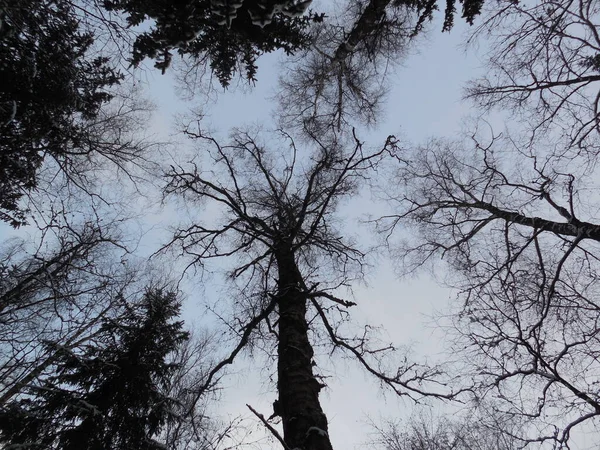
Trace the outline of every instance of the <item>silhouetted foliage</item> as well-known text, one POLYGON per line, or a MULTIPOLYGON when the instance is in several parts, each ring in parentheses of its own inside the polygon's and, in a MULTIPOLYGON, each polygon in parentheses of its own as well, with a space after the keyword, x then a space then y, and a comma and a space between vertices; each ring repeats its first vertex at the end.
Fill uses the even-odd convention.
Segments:
MULTIPOLYGON (((256 60, 262 54, 282 48, 288 55, 313 46, 314 36, 312 24, 324 22, 325 14, 311 11, 304 15, 311 1, 280 0, 276 1, 254 0, 182 0, 174 2, 166 0, 105 0, 104 5, 108 10, 126 13, 128 24, 136 26, 151 20, 151 29, 138 36, 133 48, 133 62, 135 66, 148 57, 155 60, 155 66, 164 72, 171 63, 173 52, 190 56, 201 65, 208 65, 224 87, 227 86, 236 72, 243 73, 248 80, 254 81, 257 69, 256 60)), ((375 41, 390 33, 389 28, 404 29, 405 25, 397 22, 394 18, 398 9, 415 12, 418 19, 411 30, 412 34, 417 34, 438 7, 438 0, 412 0, 404 1, 375 0, 368 2, 357 2, 351 7, 361 12, 355 28, 345 36, 344 40, 353 48, 361 41, 375 41)), ((471 24, 481 10, 484 0, 463 0, 462 16, 471 24)), ((449 0, 445 5, 444 31, 452 27, 456 10, 455 0, 449 0)), ((342 55, 336 54, 336 59, 341 61, 342 55)))
POLYGON ((55 372, 43 385, 27 390, 23 396, 0 409, 0 442, 10 445, 21 444, 31 448, 82 449, 161 449, 165 446, 154 439, 167 422, 176 420, 173 413, 176 401, 165 394, 171 383, 171 378, 179 364, 169 362, 169 356, 189 337, 182 329, 182 322, 176 321, 179 311, 179 304, 174 293, 150 288, 139 304, 123 305, 121 317, 104 319, 96 339, 85 345, 80 353, 48 341, 48 346, 56 349, 55 372))
POLYGON ((0 125, 0 219, 16 227, 25 222, 25 213, 19 206, 18 202, 25 192, 36 187, 37 171, 46 155, 59 159, 78 153, 81 142, 86 136, 84 122, 95 118, 101 106, 111 98, 106 89, 118 83, 121 77, 105 58, 91 53, 94 37, 82 30, 71 3, 51 0, 0 0, 0 125))
POLYGON ((240 71, 249 80, 255 80, 257 58, 262 54, 282 49, 289 54, 310 44, 308 29, 311 22, 323 20, 323 16, 311 13, 303 15, 311 0, 303 2, 286 1, 272 2, 250 1, 221 1, 203 0, 199 1, 137 0, 107 0, 103 3, 107 9, 121 11, 126 14, 128 23, 135 26, 152 19, 151 29, 139 35, 133 47, 133 63, 137 66, 146 56, 156 60, 155 66, 164 72, 170 64, 173 51, 190 56, 203 65, 208 65, 223 86, 227 86, 235 73, 240 71))

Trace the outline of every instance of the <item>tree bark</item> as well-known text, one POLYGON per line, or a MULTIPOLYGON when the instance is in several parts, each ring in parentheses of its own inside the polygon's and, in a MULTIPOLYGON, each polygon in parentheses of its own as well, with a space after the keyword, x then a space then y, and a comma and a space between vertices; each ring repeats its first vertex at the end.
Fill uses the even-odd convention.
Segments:
POLYGON ((378 23, 384 15, 386 7, 392 2, 389 0, 371 0, 367 5, 359 18, 343 43, 337 48, 333 60, 338 63, 342 63, 355 47, 368 36, 378 29, 378 23))
POLYGON ((466 204, 467 207, 473 207, 490 212, 493 218, 497 218, 505 221, 509 223, 514 223, 534 229, 548 231, 561 236, 565 236, 580 237, 600 242, 600 226, 589 222, 582 221, 572 218, 567 223, 544 219, 539 217, 531 217, 525 216, 517 212, 513 212, 499 208, 492 204, 487 202, 475 202, 472 204, 466 204))
POLYGON ((278 385, 279 399, 276 413, 282 417, 284 438, 285 443, 290 449, 313 450, 333 450, 328 435, 327 419, 318 400, 319 392, 323 386, 314 376, 312 369, 313 350, 308 338, 308 325, 306 320, 307 300, 303 287, 304 284, 289 244, 276 251, 278 271, 279 342, 278 347, 278 385))

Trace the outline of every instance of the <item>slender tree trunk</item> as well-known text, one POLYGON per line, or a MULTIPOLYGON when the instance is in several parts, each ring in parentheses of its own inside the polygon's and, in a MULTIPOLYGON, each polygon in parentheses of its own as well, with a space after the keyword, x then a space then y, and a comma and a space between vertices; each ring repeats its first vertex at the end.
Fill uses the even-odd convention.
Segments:
MULTIPOLYGON (((22 389, 26 387, 42 374, 46 369, 56 361, 59 351, 55 350, 36 366, 11 386, 6 388, 4 392, 0 391, 0 407, 9 402, 14 396, 20 393, 22 389)), ((108 309, 107 307, 104 311, 83 328, 79 330, 65 342, 61 344, 61 348, 72 349, 93 338, 101 332, 97 331, 79 340, 76 340, 98 323, 101 318, 103 318, 108 309)))
POLYGON ((279 396, 277 412, 282 417, 284 436, 284 440, 290 449, 313 450, 333 450, 328 435, 327 418, 323 412, 318 398, 322 385, 315 379, 312 369, 313 350, 308 338, 308 325, 306 320, 307 300, 302 288, 302 279, 289 246, 282 251, 276 252, 279 274, 278 286, 279 326, 278 360, 278 388, 279 396))

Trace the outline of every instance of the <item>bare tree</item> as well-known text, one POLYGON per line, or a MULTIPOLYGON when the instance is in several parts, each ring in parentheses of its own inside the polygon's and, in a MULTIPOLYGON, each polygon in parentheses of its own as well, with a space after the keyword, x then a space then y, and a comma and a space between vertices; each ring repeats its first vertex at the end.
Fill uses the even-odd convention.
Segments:
POLYGON ((372 444, 377 448, 388 450, 517 450, 523 448, 526 444, 514 437, 523 427, 511 418, 503 417, 491 408, 477 408, 476 413, 466 414, 461 413, 451 416, 438 416, 425 412, 414 414, 406 422, 389 420, 380 425, 372 424, 374 430, 372 444))
POLYGON ((176 420, 165 424, 162 440, 169 449, 178 450, 214 450, 222 447, 223 443, 229 439, 231 434, 239 429, 241 420, 237 418, 228 422, 217 420, 209 415, 211 400, 216 400, 216 392, 207 391, 199 403, 196 399, 197 390, 205 381, 211 366, 214 362, 212 355, 217 354, 218 350, 217 341, 214 336, 200 332, 191 332, 189 340, 177 348, 171 362, 178 368, 172 375, 168 392, 168 396, 176 401, 177 406, 173 412, 176 420))
POLYGON ((497 138, 487 145, 432 141, 425 147, 399 153, 394 180, 402 189, 389 196, 394 212, 378 221, 379 229, 393 246, 408 272, 440 257, 452 271, 448 282, 457 289, 461 303, 454 319, 458 336, 456 349, 466 356, 468 372, 477 382, 476 399, 497 395, 502 413, 533 422, 537 430, 536 435, 519 436, 523 441, 533 444, 553 441, 566 448, 572 432, 579 427, 597 426, 600 414, 600 399, 597 388, 600 350, 599 334, 598 271, 600 232, 597 201, 597 178, 585 168, 572 165, 572 172, 566 172, 562 165, 554 165, 555 159, 521 152, 511 146, 510 140, 497 138), (415 233, 398 243, 402 226, 410 227, 415 233))
POLYGON ((56 352, 47 346, 48 341, 65 348, 75 348, 94 338, 101 320, 115 313, 118 304, 127 301, 127 288, 131 289, 134 272, 118 261, 127 252, 108 229, 86 223, 81 226, 65 228, 58 230, 46 229, 46 234, 57 231, 53 239, 48 235, 36 250, 21 240, 5 242, 0 266, 0 362, 0 404, 4 404, 20 393, 23 388, 36 383, 45 376, 55 360, 56 352))
MULTIPOLYGON (((198 131, 186 130, 187 134, 205 144, 211 159, 202 170, 195 164, 171 167, 167 175, 166 194, 183 197, 190 206, 208 200, 220 208, 221 216, 217 221, 199 217, 178 229, 170 243, 164 247, 187 257, 188 267, 201 268, 216 258, 221 268, 226 267, 233 286, 237 285, 243 294, 228 302, 233 309, 233 317, 224 320, 236 339, 233 350, 210 371, 205 382, 196 389, 198 398, 234 359, 252 343, 270 337, 276 351, 278 396, 271 419, 278 416, 282 418, 283 438, 263 415, 251 409, 277 436, 285 448, 331 449, 327 421, 318 398, 324 385, 316 373, 312 338, 323 338, 319 343, 344 352, 355 358, 369 372, 400 395, 429 395, 427 389, 438 373, 437 369, 406 363, 388 373, 385 368, 392 366, 391 346, 375 347, 371 342, 368 328, 356 336, 343 336, 338 327, 354 303, 335 296, 334 289, 345 286, 363 271, 364 254, 335 228, 335 210, 342 198, 352 195, 387 153, 387 149, 367 153, 356 136, 344 147, 340 141, 321 142, 315 139, 311 158, 303 161, 290 137, 285 132, 278 132, 279 152, 268 152, 251 132, 234 132, 230 144, 224 145, 198 131)), ((440 386, 439 396, 451 397, 451 393, 440 386)))
POLYGON ((421 416, 417 417, 412 417, 406 424, 400 421, 388 420, 379 425, 372 423, 374 438, 373 436, 372 443, 375 448, 379 448, 387 450, 455 450, 453 436, 449 420, 443 418, 436 420, 431 417, 421 416))
POLYGON ((594 154, 598 153, 599 110, 600 94, 600 35, 598 31, 600 23, 600 8, 594 0, 542 0, 528 3, 500 0, 484 8, 483 21, 472 35, 471 42, 479 42, 481 37, 489 37, 487 61, 489 72, 484 78, 473 81, 467 91, 467 96, 484 107, 504 106, 521 112, 529 119, 531 128, 525 131, 534 139, 543 136, 551 130, 554 142, 560 138, 565 140, 564 148, 577 152, 585 151, 594 154))
POLYGON ((387 87, 386 73, 406 54, 409 38, 414 29, 418 15, 410 6, 385 0, 375 0, 368 2, 353 2, 345 13, 315 27, 312 46, 290 59, 284 75, 280 79, 280 101, 283 121, 285 125, 321 134, 329 130, 339 130, 343 127, 352 126, 354 121, 370 125, 376 122, 387 87))
MULTIPOLYGON (((437 0, 410 1, 370 0, 349 2, 341 14, 337 10, 326 21, 313 25, 312 45, 286 61, 285 73, 280 79, 280 115, 285 126, 302 130, 306 128, 312 133, 322 135, 326 132, 359 125, 372 125, 376 123, 380 114, 383 102, 391 84, 389 75, 418 42, 417 38, 436 10, 440 9, 437 0)), ((467 0, 462 2, 462 17, 471 25, 483 6, 482 0, 467 0)), ((443 31, 449 31, 453 27, 456 10, 454 1, 447 1, 444 6, 443 31)))

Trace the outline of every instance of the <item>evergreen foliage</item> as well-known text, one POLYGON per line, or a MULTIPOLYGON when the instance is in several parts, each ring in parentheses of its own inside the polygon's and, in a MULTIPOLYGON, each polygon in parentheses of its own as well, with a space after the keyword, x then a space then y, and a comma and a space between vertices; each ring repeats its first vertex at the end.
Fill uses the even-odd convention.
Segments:
MULTIPOLYGON (((180 0, 175 2, 167 0, 104 0, 104 6, 107 10, 125 13, 129 26, 137 26, 152 20, 150 30, 139 35, 134 45, 132 61, 136 66, 146 58, 154 59, 156 67, 164 72, 170 65, 174 50, 181 55, 191 56, 202 65, 207 64, 223 86, 227 86, 236 72, 240 72, 250 81, 256 81, 257 58, 262 54, 281 49, 290 54, 310 47, 313 43, 311 24, 323 22, 326 14, 310 11, 304 14, 312 1, 278 0, 180 0)), ((417 12, 419 17, 413 33, 420 32, 424 23, 432 18, 433 12, 439 9, 438 0, 372 0, 359 6, 362 11, 381 11, 377 20, 380 29, 385 31, 389 17, 385 12, 385 8, 406 8, 417 12)), ((462 5, 462 16, 470 25, 481 12, 484 0, 459 0, 462 5)), ((448 0, 443 8, 445 16, 443 30, 447 31, 452 28, 456 11, 456 0, 448 0)))
POLYGON ((95 118, 101 106, 111 98, 105 89, 118 83, 121 77, 106 58, 91 53, 95 37, 81 29, 74 7, 71 3, 54 0, 0 0, 0 112, 0 219, 16 227, 25 222, 25 213, 18 203, 23 194, 36 187, 38 170, 45 156, 50 155, 59 160, 70 154, 77 154, 79 145, 86 138, 82 122, 95 118))
MULTIPOLYGON (((179 303, 174 293, 158 289, 147 291, 139 305, 125 306, 121 317, 104 320, 96 342, 90 343, 80 352, 64 349, 56 360, 54 373, 42 386, 29 388, 24 396, 0 409, 0 445, 22 445, 32 448, 71 450, 104 450, 108 449, 147 450, 165 448, 155 438, 165 424, 175 420, 174 413, 175 401, 166 395, 171 382, 171 375, 179 368, 178 364, 169 362, 169 357, 176 348, 188 339, 188 334, 182 330, 182 322, 174 320, 179 312, 179 303)), ((57 343, 48 345, 60 348, 57 343)))
POLYGON ((125 12, 129 25, 136 26, 151 18, 154 22, 150 30, 141 34, 134 43, 133 62, 135 66, 148 57, 156 60, 155 66, 164 72, 170 64, 174 48, 180 55, 188 55, 209 66, 223 86, 227 86, 236 72, 242 72, 248 80, 254 81, 257 69, 256 60, 262 54, 281 49, 289 54, 310 44, 308 29, 311 22, 323 20, 323 16, 312 13, 302 15, 310 1, 298 4, 289 1, 277 2, 252 1, 202 0, 198 1, 142 0, 105 0, 104 5, 107 9, 125 12))

